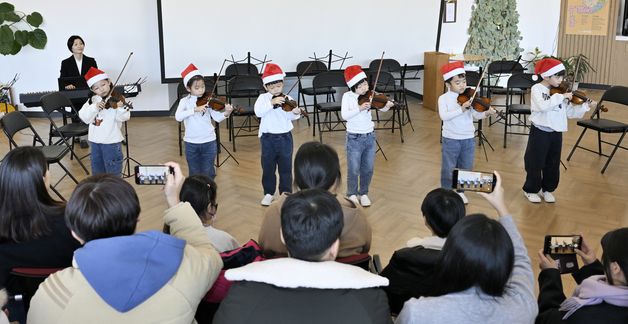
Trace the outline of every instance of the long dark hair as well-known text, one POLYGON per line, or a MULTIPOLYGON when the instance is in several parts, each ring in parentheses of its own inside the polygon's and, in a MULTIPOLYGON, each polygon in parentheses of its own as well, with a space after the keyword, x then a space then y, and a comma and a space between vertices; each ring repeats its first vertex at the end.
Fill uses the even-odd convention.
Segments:
POLYGON ((624 227, 609 232, 604 235, 601 240, 601 245, 603 250, 602 259, 608 283, 613 285, 613 279, 611 275, 610 266, 611 262, 616 262, 624 274, 625 279, 628 283, 628 228, 624 227))
POLYGON ((435 267, 437 271, 433 280, 434 286, 428 295, 439 296, 466 290, 474 286, 479 287, 481 291, 488 295, 498 297, 503 295, 506 284, 511 274, 514 264, 514 250, 512 241, 506 230, 498 221, 490 219, 482 214, 473 214, 465 217, 456 223, 448 235, 440 258, 435 267))
POLYGON ((184 202, 189 202, 197 214, 205 224, 210 220, 210 215, 208 215, 208 207, 211 205, 216 205, 217 189, 216 183, 209 177, 205 175, 197 174, 187 177, 183 182, 179 196, 179 199, 184 202))
POLYGON ((44 181, 44 177, 48 168, 45 157, 39 149, 32 147, 18 147, 9 152, 0 166, 0 242, 24 242, 38 239, 50 234, 52 218, 57 216, 62 217, 65 205, 53 199, 48 192, 44 181))

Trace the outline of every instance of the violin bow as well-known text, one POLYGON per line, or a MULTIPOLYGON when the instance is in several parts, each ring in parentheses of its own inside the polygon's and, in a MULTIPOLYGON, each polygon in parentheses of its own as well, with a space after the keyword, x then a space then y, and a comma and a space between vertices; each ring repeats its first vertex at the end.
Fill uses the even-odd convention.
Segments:
MULTIPOLYGON (((225 64, 227 60, 225 59, 224 59, 220 69, 216 78, 214 81, 214 83, 212 89, 208 98, 207 105, 209 105, 209 101, 212 98, 217 87, 218 81, 219 79, 225 64)), ((205 111, 203 111, 202 116, 206 115, 205 114, 205 111)))
POLYGON ((377 85, 378 80, 383 62, 385 51, 383 51, 380 60, 377 72, 375 81, 373 85, 372 94, 370 97, 369 104, 372 104, 373 98, 375 93, 375 89, 377 85))
POLYGON ((111 95, 117 85, 119 80, 127 65, 130 59, 133 54, 133 52, 130 52, 127 58, 123 67, 119 73, 112 87, 110 88, 105 100, 103 101, 106 101, 111 95))
POLYGON ((482 73, 476 86, 474 90, 474 92, 470 100, 472 103, 476 95, 484 77, 488 69, 486 68, 485 68, 482 73))
POLYGON ((289 94, 300 81, 303 76, 307 73, 311 66, 314 62, 315 61, 311 61, 306 68, 301 74, 298 78, 297 82, 286 92, 286 95, 289 94))

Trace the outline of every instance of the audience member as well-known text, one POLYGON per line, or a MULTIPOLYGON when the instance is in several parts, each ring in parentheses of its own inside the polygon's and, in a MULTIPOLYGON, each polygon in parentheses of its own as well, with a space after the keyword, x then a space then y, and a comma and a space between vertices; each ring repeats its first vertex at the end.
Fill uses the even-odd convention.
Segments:
POLYGON ((242 267, 226 271, 226 278, 235 282, 220 307, 214 319, 214 323, 389 323, 391 319, 385 293, 379 287, 388 285, 387 279, 368 272, 355 266, 334 262, 339 250, 340 235, 343 228, 343 218, 341 206, 336 197, 327 191, 320 189, 308 189, 293 194, 286 198, 281 209, 281 236, 288 250, 289 258, 280 258, 252 263, 242 267))
POLYGON ((421 204, 421 210, 426 227, 431 231, 433 235, 422 239, 416 238, 408 241, 408 247, 395 251, 389 263, 380 274, 389 279, 389 286, 384 288, 387 294, 392 314, 398 314, 403 306, 404 302, 413 297, 417 298, 426 294, 434 271, 434 266, 440 257, 442 248, 451 229, 457 222, 465 216, 465 206, 461 197, 452 190, 437 188, 428 193, 421 204))
POLYGON ((469 215, 460 220, 451 230, 443 247, 442 254, 436 265, 437 271, 433 280, 434 285, 427 297, 413 298, 406 302, 397 319, 397 323, 496 323, 532 323, 537 314, 537 306, 535 300, 533 274, 525 245, 509 212, 504 201, 501 176, 497 174, 497 182, 494 192, 490 194, 481 194, 496 210, 500 216, 499 221, 493 220, 482 214, 469 215))
POLYGON ((28 316, 29 323, 88 323, 92 322, 113 323, 192 323, 197 306, 217 276, 222 266, 222 261, 206 235, 202 225, 189 203, 179 202, 179 190, 184 178, 178 164, 170 162, 165 164, 174 168, 174 174, 168 174, 164 191, 169 208, 164 213, 164 223, 170 226, 172 236, 156 231, 150 231, 134 234, 140 211, 140 205, 135 191, 129 183, 113 175, 100 175, 87 178, 78 185, 67 204, 65 219, 74 237, 85 245, 75 252, 73 266, 52 275, 42 284, 32 300, 28 316))

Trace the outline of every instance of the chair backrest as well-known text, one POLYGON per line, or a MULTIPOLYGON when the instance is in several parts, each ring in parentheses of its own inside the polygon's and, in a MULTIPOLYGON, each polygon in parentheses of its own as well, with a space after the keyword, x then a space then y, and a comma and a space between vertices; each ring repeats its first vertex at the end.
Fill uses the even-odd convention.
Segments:
POLYGON ((326 64, 320 61, 315 60, 311 61, 303 61, 297 64, 296 72, 299 76, 303 74, 305 76, 311 76, 316 75, 320 73, 325 72, 328 70, 326 64))
POLYGON ((478 84, 480 79, 480 75, 479 72, 475 71, 465 71, 465 77, 467 85, 468 86, 472 87, 476 87, 478 84))
POLYGON ((370 89, 374 89, 373 85, 375 82, 376 77, 377 79, 377 85, 380 86, 391 86, 395 87, 396 85, 394 76, 389 72, 381 70, 379 74, 379 77, 377 77, 377 71, 370 71, 367 73, 367 77, 370 89))
POLYGON ((489 64, 487 74, 502 74, 507 73, 511 74, 520 73, 524 71, 524 69, 521 64, 516 61, 506 60, 499 61, 494 61, 489 64))
POLYGON ((234 63, 226 67, 225 71, 225 75, 228 79, 234 76, 257 75, 260 73, 257 68, 254 64, 244 63, 234 63))
POLYGON ((66 107, 70 107, 74 114, 75 110, 72 103, 66 96, 59 92, 55 92, 48 94, 41 97, 42 108, 49 117, 54 111, 58 111, 65 115, 69 112, 64 111, 66 107))
POLYGON ((628 107, 628 87, 622 86, 614 86, 604 92, 600 101, 600 105, 604 101, 608 101, 620 104, 627 105, 628 107))
POLYGON ((242 76, 237 76, 232 79, 229 83, 229 92, 238 91, 257 91, 261 92, 264 91, 263 83, 261 77, 257 75, 240 75, 242 76))
POLYGON ((0 124, 2 127, 4 132, 12 143, 15 145, 15 143, 13 140, 13 136, 18 132, 24 129, 29 128, 34 132, 34 130, 31 124, 25 116, 21 112, 17 111, 14 111, 7 114, 0 119, 0 124))
POLYGON ((312 82, 313 88, 336 87, 342 87, 346 88, 347 86, 346 82, 344 78, 344 75, 342 71, 326 71, 328 72, 323 72, 315 76, 312 82))
POLYGON ((513 89, 511 88, 524 89, 528 89, 538 82, 533 79, 533 74, 527 73, 517 73, 519 74, 514 74, 510 76, 507 82, 507 87, 513 89))
POLYGON ((377 71, 381 60, 382 66, 381 70, 383 71, 390 72, 401 72, 402 69, 400 63, 394 59, 387 59, 379 60, 381 59, 378 59, 371 61, 369 65, 369 71, 377 71))

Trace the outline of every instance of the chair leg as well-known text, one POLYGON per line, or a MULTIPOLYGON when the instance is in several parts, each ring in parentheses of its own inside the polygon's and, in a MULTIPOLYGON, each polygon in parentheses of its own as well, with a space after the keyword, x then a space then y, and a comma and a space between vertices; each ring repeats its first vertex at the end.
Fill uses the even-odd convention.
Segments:
POLYGON ((52 191, 64 202, 66 202, 66 200, 54 186, 51 185, 49 186, 52 191))
POLYGON ((620 146, 626 134, 625 130, 622 134, 622 135, 615 146, 613 150, 609 156, 608 159, 603 168, 601 171, 601 172, 603 175, 610 162, 617 150, 620 146))
POLYGON ((587 128, 584 128, 578 139, 572 149, 569 155, 568 156, 567 161, 571 161, 570 160, 574 152, 578 146, 579 142, 580 142, 584 135, 587 130, 587 128))
POLYGON ((597 133, 598 137, 598 149, 599 155, 602 155, 602 148, 601 143, 602 145, 601 136, 601 132, 598 131, 597 133))

